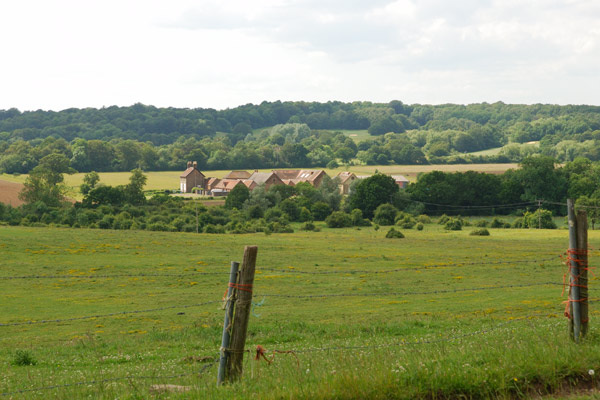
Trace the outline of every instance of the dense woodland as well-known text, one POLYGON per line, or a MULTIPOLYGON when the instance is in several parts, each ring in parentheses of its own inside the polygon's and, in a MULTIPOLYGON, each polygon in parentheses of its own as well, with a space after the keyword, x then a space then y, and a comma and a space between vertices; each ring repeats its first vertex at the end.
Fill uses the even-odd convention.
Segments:
POLYGON ((69 158, 69 166, 77 171, 129 171, 135 168, 146 170, 182 170, 187 160, 197 160, 201 169, 237 169, 293 167, 322 167, 345 163, 360 163, 372 165, 400 164, 518 162, 533 154, 543 154, 562 162, 584 157, 594 161, 600 160, 600 106, 512 105, 502 103, 462 105, 407 105, 398 100, 387 103, 356 102, 352 103, 278 102, 245 105, 227 110, 159 108, 138 104, 128 107, 69 109, 58 112, 41 110, 22 112, 16 109, 0 110, 0 173, 28 173, 37 166, 43 157, 56 152, 69 158), (357 143, 341 131, 366 129, 373 136, 357 143), (502 147, 497 155, 475 155, 467 153, 502 147))

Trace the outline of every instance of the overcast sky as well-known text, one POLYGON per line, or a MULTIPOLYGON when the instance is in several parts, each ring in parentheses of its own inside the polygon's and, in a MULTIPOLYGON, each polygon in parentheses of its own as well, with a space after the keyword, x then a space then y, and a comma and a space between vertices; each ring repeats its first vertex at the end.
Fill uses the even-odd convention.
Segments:
POLYGON ((137 102, 155 106, 229 108, 244 104, 280 100, 326 101, 330 100, 387 102, 394 99, 413 104, 497 102, 515 103, 600 104, 600 0, 214 0, 0 0, 0 109, 16 107, 22 110, 46 109, 59 110, 72 107, 128 106, 137 102))

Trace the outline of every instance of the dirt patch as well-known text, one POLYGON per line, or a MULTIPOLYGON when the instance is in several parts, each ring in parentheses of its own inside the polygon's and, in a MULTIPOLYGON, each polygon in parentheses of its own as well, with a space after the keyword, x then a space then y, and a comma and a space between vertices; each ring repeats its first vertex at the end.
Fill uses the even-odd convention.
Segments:
POLYGON ((19 206, 25 203, 18 198, 18 193, 23 189, 23 184, 11 182, 0 180, 0 202, 6 204, 13 206, 19 206))

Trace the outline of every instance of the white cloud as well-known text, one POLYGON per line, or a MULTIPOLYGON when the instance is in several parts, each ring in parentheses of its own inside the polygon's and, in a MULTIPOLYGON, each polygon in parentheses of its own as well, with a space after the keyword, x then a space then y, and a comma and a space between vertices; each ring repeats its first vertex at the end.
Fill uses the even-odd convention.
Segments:
POLYGON ((329 0, 259 0, 255 1, 177 0, 106 0, 74 1, 10 0, 0 3, 0 35, 4 36, 0 81, 0 109, 15 106, 23 109, 97 106, 141 102, 163 106, 212 107, 221 108, 265 100, 357 100, 388 101, 397 97, 405 102, 433 103, 486 101, 600 104, 595 88, 600 87, 600 28, 600 3, 593 0, 464 0, 456 2, 444 0, 329 0))

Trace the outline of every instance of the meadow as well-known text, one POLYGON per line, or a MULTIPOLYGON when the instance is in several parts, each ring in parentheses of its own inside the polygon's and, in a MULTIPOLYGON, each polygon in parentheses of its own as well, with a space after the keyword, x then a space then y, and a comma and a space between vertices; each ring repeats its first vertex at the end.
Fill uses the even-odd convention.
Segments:
MULTIPOLYGON (((595 387, 597 378, 588 371, 600 369, 600 336, 594 326, 598 313, 591 302, 591 331, 583 342, 575 345, 568 337, 562 282, 566 268, 561 257, 568 245, 567 230, 490 229, 490 237, 470 237, 469 230, 446 232, 437 224, 426 224, 423 231, 405 230, 406 239, 384 239, 386 230, 346 228, 287 234, 218 235, 162 232, 10 227, 0 227, 0 397, 19 399, 42 398, 92 398, 305 399, 518 398, 595 387), (237 384, 216 388, 217 364, 224 313, 220 306, 227 283, 230 261, 241 261, 244 245, 258 245, 257 271, 243 377, 237 384), (152 384, 189 385, 190 392, 150 394, 152 384), (254 361, 251 356, 257 345, 263 346, 272 362, 254 361)), ((599 232, 589 231, 590 246, 598 249, 599 232)), ((592 298, 597 277, 591 279, 592 298)), ((591 264, 599 251, 591 251, 591 264)))

